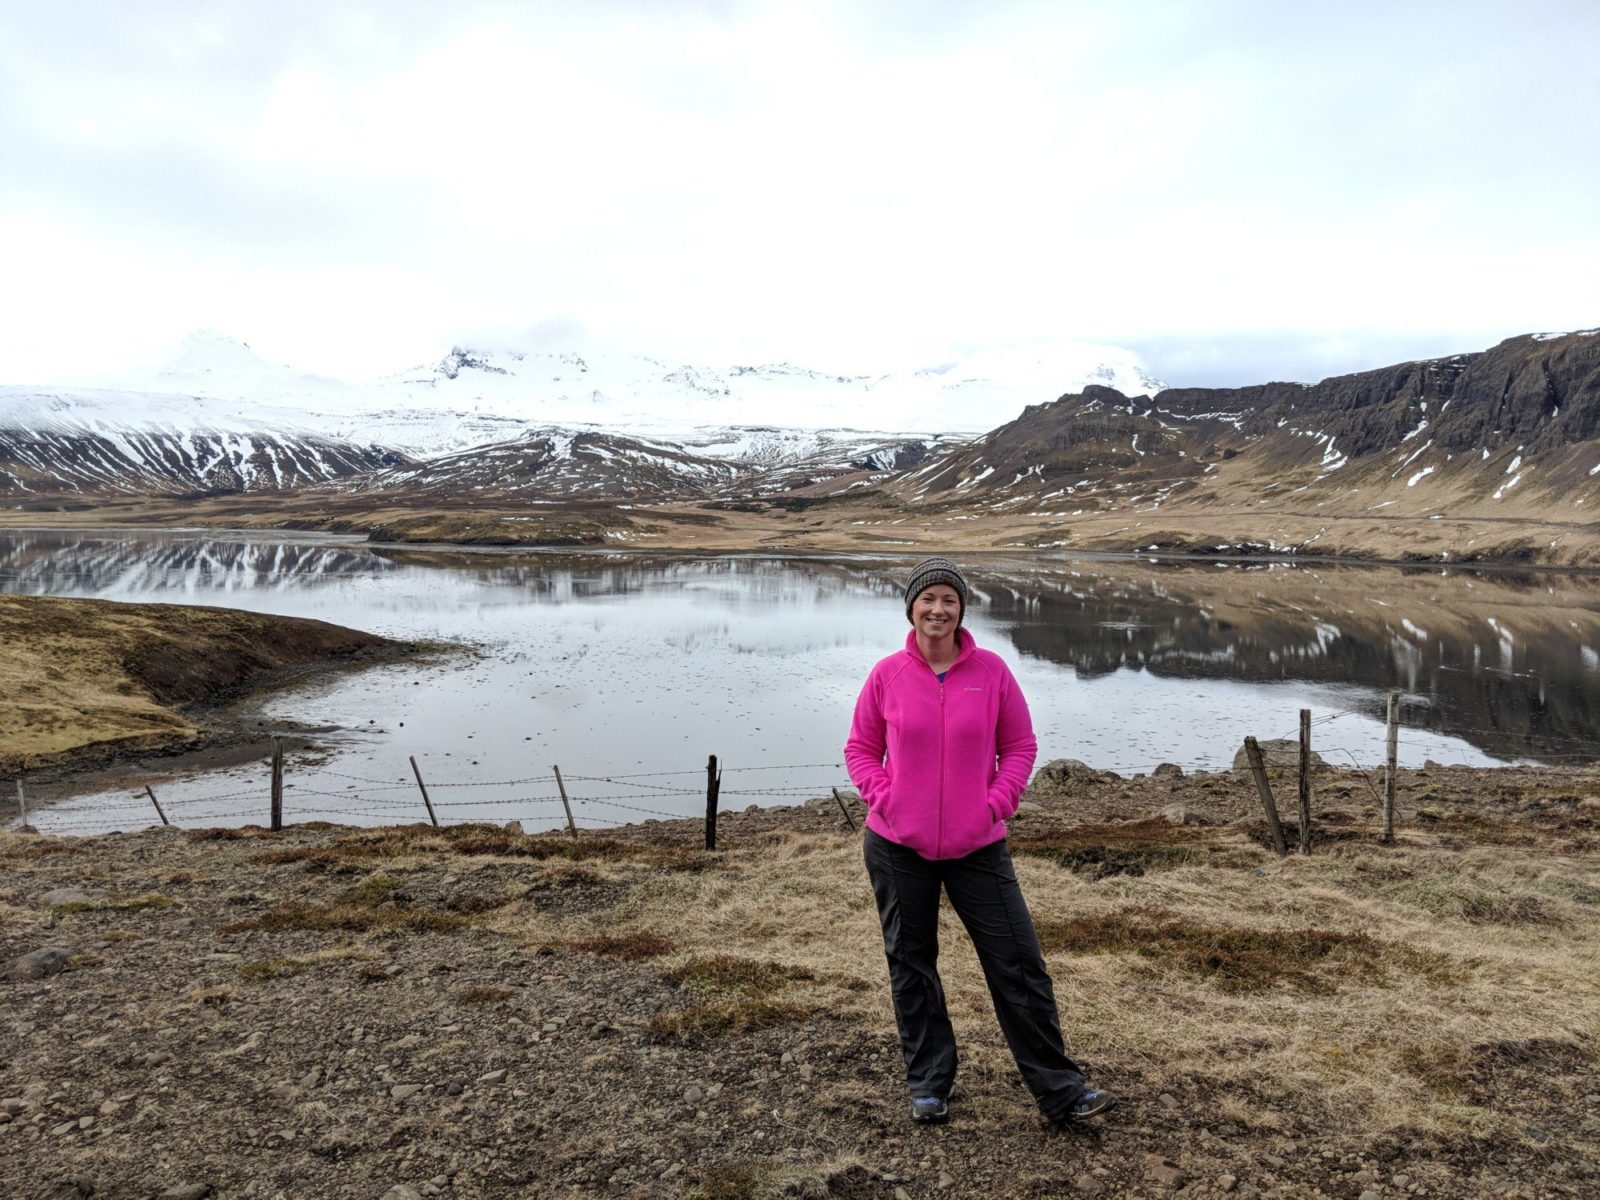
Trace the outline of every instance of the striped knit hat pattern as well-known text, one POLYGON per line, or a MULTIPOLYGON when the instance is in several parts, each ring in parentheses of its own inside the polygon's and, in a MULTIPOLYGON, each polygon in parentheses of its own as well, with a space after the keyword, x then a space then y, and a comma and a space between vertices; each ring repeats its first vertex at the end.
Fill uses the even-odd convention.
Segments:
POLYGON ((964 617, 968 599, 967 584, 959 569, 949 559, 935 556, 925 559, 914 567, 907 583, 904 596, 907 619, 912 620, 912 607, 917 597, 929 587, 939 584, 949 585, 956 592, 960 603, 960 615, 958 625, 964 617))

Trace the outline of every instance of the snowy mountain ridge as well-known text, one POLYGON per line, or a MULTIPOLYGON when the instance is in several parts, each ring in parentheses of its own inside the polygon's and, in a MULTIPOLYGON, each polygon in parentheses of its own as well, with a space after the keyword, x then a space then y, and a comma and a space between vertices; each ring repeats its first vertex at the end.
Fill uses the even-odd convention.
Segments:
MULTIPOLYGON (((691 491, 764 471, 809 470, 818 479, 864 469, 892 470, 924 459, 933 446, 958 442, 1012 418, 1028 405, 1099 380, 1151 394, 1161 387, 1129 351, 1072 342, 984 354, 907 373, 860 376, 831 374, 788 363, 720 368, 668 363, 644 355, 598 350, 455 346, 440 361, 371 382, 351 383, 272 363, 242 342, 204 330, 188 337, 162 365, 131 371, 103 387, 0 387, 0 490, 200 491, 278 489, 341 479, 354 472, 398 468, 371 486, 390 487, 448 478, 496 486, 496 469, 521 464, 552 482, 574 478, 559 447, 582 446, 580 461, 602 474, 628 465, 627 495, 676 472, 691 491), (645 471, 641 464, 654 457, 667 467, 645 471), (419 469, 439 459, 440 471, 419 469)), ((591 480, 575 488, 603 491, 612 484, 591 480)), ((529 481, 504 477, 513 492, 529 481)))

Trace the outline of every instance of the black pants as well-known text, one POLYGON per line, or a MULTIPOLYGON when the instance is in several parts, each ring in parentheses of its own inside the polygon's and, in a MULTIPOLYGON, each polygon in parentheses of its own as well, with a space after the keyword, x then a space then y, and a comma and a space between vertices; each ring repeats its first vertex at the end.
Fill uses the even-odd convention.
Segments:
POLYGON ((1081 1069, 1066 1056, 1053 990, 1030 914, 1020 891, 1007 846, 1002 840, 957 860, 930 861, 868 829, 864 853, 882 925, 897 1023, 911 1096, 949 1096, 957 1068, 957 1049, 937 968, 940 891, 943 886, 977 950, 1004 1037, 1028 1087, 1047 1118, 1060 1118, 1087 1087, 1081 1069))

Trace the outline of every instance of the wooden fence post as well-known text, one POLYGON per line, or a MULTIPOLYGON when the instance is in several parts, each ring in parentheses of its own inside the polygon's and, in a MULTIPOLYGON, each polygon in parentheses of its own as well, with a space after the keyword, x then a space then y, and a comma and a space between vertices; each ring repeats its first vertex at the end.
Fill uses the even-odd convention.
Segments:
POLYGON ((712 755, 708 757, 707 772, 707 790, 705 834, 705 850, 716 850, 716 828, 720 786, 720 774, 717 757, 712 755))
POLYGON ((284 769, 282 739, 274 738, 271 765, 271 787, 270 828, 274 833, 282 830, 283 775, 284 769))
POLYGON ((1248 761, 1256 782, 1276 851, 1280 855, 1286 855, 1288 851, 1286 841, 1258 742, 1253 736, 1247 736, 1244 741, 1248 761))
POLYGON ((15 781, 16 798, 19 816, 19 825, 24 826, 28 825, 26 803, 23 781, 20 777, 15 781))
POLYGON ((439 824, 417 762, 414 756, 408 756, 431 823, 436 828, 439 824))
POLYGON ((557 764, 553 769, 563 805, 566 813, 566 817, 569 833, 573 838, 577 838, 577 830, 573 818, 572 812, 559 767, 557 764))
POLYGON ((1310 728, 1311 712, 1308 708, 1300 710, 1298 799, 1299 809, 1299 850, 1302 855, 1309 855, 1312 851, 1311 807, 1310 746, 1310 728))
POLYGON ((857 828, 851 815, 837 788, 833 788, 832 793, 852 832, 856 832, 857 828))
POLYGON ((145 788, 146 793, 154 806, 164 826, 171 825, 160 805, 150 785, 146 785, 145 788))
POLYGON ((1389 692, 1387 700, 1386 723, 1386 763, 1385 770, 1381 841, 1385 844, 1393 844, 1395 840, 1394 828, 1396 785, 1399 704, 1400 696, 1398 692, 1389 692))

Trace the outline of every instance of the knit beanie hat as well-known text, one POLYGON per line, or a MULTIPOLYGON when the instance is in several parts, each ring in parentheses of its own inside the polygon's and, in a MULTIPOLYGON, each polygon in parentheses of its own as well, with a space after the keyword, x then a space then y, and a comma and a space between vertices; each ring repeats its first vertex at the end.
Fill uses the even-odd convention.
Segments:
POLYGON ((960 605, 959 625, 964 617, 968 599, 967 585, 958 568, 945 557, 930 557, 917 564, 913 569, 906 587, 904 596, 907 619, 911 620, 912 607, 918 596, 929 587, 939 584, 949 585, 957 594, 960 605))

